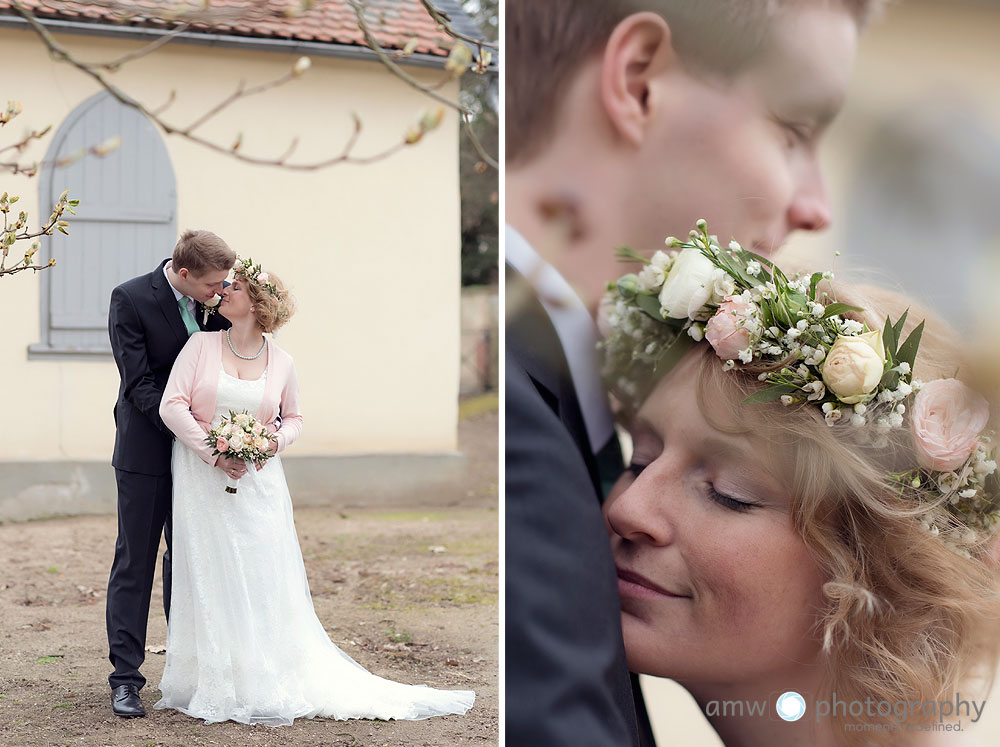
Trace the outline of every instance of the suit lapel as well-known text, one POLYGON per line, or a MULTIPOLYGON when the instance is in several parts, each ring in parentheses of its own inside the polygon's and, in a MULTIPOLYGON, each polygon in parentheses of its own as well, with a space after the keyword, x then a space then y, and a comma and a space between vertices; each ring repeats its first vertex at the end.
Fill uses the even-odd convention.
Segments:
POLYGON ((600 484, 596 461, 590 445, 582 412, 562 346, 551 320, 532 289, 522 275, 508 265, 506 269, 505 302, 506 310, 506 344, 509 354, 522 365, 535 384, 541 394, 566 427, 584 458, 592 481, 600 494, 600 484))
POLYGON ((187 329, 181 317, 177 300, 172 289, 164 274, 163 269, 168 260, 164 260, 156 271, 152 272, 151 284, 154 297, 168 324, 175 334, 182 345, 187 342, 188 336, 187 329))

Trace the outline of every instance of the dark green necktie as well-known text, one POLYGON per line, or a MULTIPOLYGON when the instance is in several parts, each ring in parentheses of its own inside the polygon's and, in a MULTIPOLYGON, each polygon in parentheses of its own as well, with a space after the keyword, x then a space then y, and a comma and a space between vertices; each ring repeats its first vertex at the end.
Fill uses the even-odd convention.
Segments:
POLYGON ((189 336, 199 331, 199 327, 187 304, 187 297, 182 296, 178 301, 182 319, 187 330, 189 336))
POLYGON ((595 455, 596 464, 601 487, 601 494, 602 502, 624 470, 624 466, 621 449, 617 434, 613 432, 612 435, 604 445, 595 455))

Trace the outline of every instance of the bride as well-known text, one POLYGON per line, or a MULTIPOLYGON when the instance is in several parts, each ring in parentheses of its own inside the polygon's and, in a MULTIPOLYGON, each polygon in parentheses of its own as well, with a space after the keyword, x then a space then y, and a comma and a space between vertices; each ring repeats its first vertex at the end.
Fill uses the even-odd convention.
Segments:
POLYGON ((672 678, 688 689, 726 745, 963 744, 956 728, 977 720, 985 701, 975 699, 978 676, 990 683, 1000 651, 1000 585, 990 551, 1000 524, 1000 501, 988 403, 955 375, 967 371, 955 334, 936 322, 906 323, 908 302, 886 292, 846 287, 818 273, 795 280, 734 244, 722 250, 702 222, 679 254, 657 253, 640 274, 622 277, 605 303, 604 373, 628 416, 633 444, 632 462, 608 496, 603 509, 617 568, 627 660, 632 671, 672 678))
POLYGON ((268 459, 258 470, 213 455, 204 435, 231 411, 247 411, 277 436, 271 449, 280 453, 300 435, 302 423, 296 374, 291 357, 265 336, 287 322, 293 311, 292 301, 279 278, 247 260, 237 262, 233 283, 224 291, 219 310, 232 324, 231 331, 194 333, 173 366, 160 407, 161 418, 176 435, 172 457, 174 537, 173 546, 173 594, 167 639, 166 663, 160 687, 163 697, 154 707, 175 709, 208 722, 231 720, 250 724, 287 725, 297 718, 423 719, 438 715, 463 714, 474 704, 473 691, 446 691, 392 682, 369 673, 330 641, 313 607, 292 515, 292 506, 279 454, 268 459), (227 476, 240 479, 237 493, 226 492, 227 476))

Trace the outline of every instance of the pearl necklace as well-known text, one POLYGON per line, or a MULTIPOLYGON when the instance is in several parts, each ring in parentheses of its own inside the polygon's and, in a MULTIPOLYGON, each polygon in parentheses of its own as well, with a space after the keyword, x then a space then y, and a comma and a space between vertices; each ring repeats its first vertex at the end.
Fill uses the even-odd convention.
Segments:
POLYGON ((249 356, 242 355, 236 351, 231 341, 230 334, 230 329, 226 329, 226 335, 227 341, 231 351, 238 357, 244 360, 254 360, 260 357, 266 346, 266 338, 262 341, 262 345, 259 351, 255 355, 249 356))

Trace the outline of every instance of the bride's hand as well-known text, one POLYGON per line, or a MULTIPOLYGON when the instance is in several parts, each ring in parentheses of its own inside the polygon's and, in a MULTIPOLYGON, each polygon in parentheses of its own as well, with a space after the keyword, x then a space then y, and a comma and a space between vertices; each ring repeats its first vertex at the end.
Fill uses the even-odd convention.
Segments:
POLYGON ((234 479, 238 479, 246 474, 247 470, 245 462, 228 457, 220 457, 216 466, 221 469, 230 477, 234 479))

